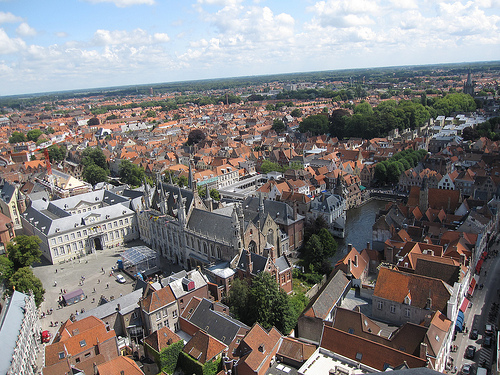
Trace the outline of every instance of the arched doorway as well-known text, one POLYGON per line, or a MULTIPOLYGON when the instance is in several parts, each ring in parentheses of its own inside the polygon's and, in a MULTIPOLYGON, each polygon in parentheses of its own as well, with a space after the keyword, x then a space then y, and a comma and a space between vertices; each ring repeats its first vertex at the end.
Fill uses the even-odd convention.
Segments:
POLYGON ((97 250, 103 250, 102 243, 101 244, 101 239, 99 237, 95 237, 97 238, 94 238, 94 248, 97 250))
POLYGON ((249 243, 248 250, 251 252, 256 253, 256 242, 253 240, 249 243))

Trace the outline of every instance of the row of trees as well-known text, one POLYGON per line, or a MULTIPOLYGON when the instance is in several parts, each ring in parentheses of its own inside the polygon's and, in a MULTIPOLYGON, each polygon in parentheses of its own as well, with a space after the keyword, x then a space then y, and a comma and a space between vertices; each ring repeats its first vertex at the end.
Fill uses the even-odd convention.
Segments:
POLYGON ((297 320, 300 314, 307 305, 308 301, 304 294, 296 294, 292 297, 286 294, 278 285, 275 279, 268 272, 262 272, 253 278, 251 284, 246 280, 235 279, 232 284, 226 303, 230 306, 230 310, 233 316, 251 327, 256 321, 267 330, 274 326, 283 334, 287 334, 296 326, 297 320))
POLYGON ((407 170, 416 166, 427 154, 426 150, 420 149, 422 150, 405 150, 398 153, 388 160, 383 161, 376 164, 374 173, 374 177, 379 183, 386 184, 393 184, 398 182, 401 175, 403 173, 407 170))
POLYGON ((310 132, 314 135, 329 134, 340 139, 352 137, 359 137, 367 139, 386 136, 391 130, 396 129, 402 130, 406 128, 414 129, 426 123, 430 118, 434 118, 440 115, 448 116, 454 112, 467 112, 476 110, 476 103, 470 95, 459 93, 453 93, 440 98, 424 97, 413 100, 402 100, 398 102, 394 100, 389 100, 382 102, 374 108, 368 102, 361 102, 353 108, 353 115, 346 109, 335 110, 328 118, 321 114, 310 116, 303 120, 298 129, 302 132, 310 132))
POLYGON ((35 302, 38 308, 42 302, 45 292, 41 281, 34 275, 30 266, 34 263, 40 261, 41 253, 39 246, 41 240, 35 236, 20 235, 6 245, 8 255, 0 255, 0 280, 5 282, 7 287, 7 294, 12 295, 14 290, 28 294, 33 291, 35 302))
POLYGON ((286 166, 281 166, 280 164, 272 162, 268 160, 264 160, 261 165, 260 169, 262 173, 267 173, 272 172, 274 171, 283 173, 290 169, 298 170, 303 169, 303 165, 301 163, 297 162, 293 162, 286 166))
POLYGON ((500 140, 500 117, 494 117, 476 126, 476 128, 469 127, 465 128, 462 134, 464 140, 476 140, 482 137, 485 137, 493 141, 497 141, 500 140))
POLYGON ((41 129, 34 129, 30 130, 25 134, 21 132, 17 131, 14 131, 11 135, 8 140, 11 144, 19 143, 23 142, 32 141, 36 143, 38 142, 41 135, 44 134, 51 134, 55 131, 50 127, 46 127, 43 132, 41 129))

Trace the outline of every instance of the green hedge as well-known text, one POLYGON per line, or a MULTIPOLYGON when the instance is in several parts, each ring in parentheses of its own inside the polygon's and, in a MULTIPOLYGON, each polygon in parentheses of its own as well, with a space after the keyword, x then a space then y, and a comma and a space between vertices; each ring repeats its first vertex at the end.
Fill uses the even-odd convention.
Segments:
POLYGON ((206 362, 204 365, 187 354, 181 351, 178 363, 180 368, 184 371, 185 374, 208 375, 216 375, 220 371, 221 367, 221 358, 206 362))
POLYGON ((172 344, 162 350, 160 354, 160 364, 161 370, 169 374, 173 374, 177 366, 179 355, 182 351, 184 344, 182 340, 172 344))

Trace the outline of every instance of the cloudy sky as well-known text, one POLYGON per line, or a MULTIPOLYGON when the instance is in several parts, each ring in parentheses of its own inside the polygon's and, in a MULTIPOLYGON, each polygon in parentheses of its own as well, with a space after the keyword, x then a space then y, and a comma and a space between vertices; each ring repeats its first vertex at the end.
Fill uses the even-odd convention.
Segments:
POLYGON ((239 76, 338 69, 440 63, 500 60, 500 0, 211 0, 0 0, 0 96, 38 92, 239 76))

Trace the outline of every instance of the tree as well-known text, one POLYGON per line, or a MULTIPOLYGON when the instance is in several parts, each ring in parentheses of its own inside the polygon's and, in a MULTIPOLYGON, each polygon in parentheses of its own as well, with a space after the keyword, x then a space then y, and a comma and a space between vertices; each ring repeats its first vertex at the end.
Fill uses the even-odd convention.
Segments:
POLYGON ((293 321, 294 314, 287 295, 284 291, 280 289, 273 276, 266 272, 261 272, 252 279, 252 284, 248 296, 247 308, 249 317, 247 321, 250 326, 257 322, 265 329, 269 329, 274 326, 281 332, 288 334, 295 325, 296 321, 293 321))
POLYGON ((100 182, 104 182, 107 181, 108 174, 107 170, 106 170, 95 164, 91 164, 89 165, 84 167, 84 169, 82 175, 85 181, 86 181, 92 185, 94 185, 100 182))
POLYGON ((0 281, 5 281, 9 280, 14 271, 14 267, 13 263, 6 254, 0 256, 0 281))
POLYGON ((140 186, 144 178, 145 173, 143 168, 130 162, 129 160, 123 159, 120 164, 119 169, 119 175, 124 183, 134 186, 140 186))
POLYGON ((277 118, 276 117, 273 121, 272 129, 279 133, 285 130, 285 128, 286 128, 284 123, 281 119, 277 118))
POLYGON ((228 298, 226 302, 230 306, 230 310, 236 319, 243 321, 247 321, 248 317, 248 310, 247 306, 250 287, 246 279, 242 280, 238 279, 234 279, 232 283, 228 298))
POLYGON ((298 108, 296 108, 292 110, 290 114, 292 115, 290 116, 297 118, 302 116, 302 111, 298 108))
POLYGON ((187 145, 193 145, 203 141, 205 138, 205 134, 202 130, 198 129, 193 129, 188 135, 187 145))
POLYGON ((82 154, 82 163, 85 167, 89 166, 93 164, 98 166, 106 171, 109 169, 107 164, 106 157, 101 149, 97 148, 87 147, 82 154))
POLYGON ((100 120, 96 117, 94 117, 92 118, 87 121, 87 125, 92 126, 100 125, 100 120))
POLYGON ((210 194, 210 195, 213 200, 220 201, 221 198, 220 195, 219 191, 214 188, 212 190, 211 188, 209 192, 210 194))
POLYGON ((261 165, 261 169, 262 173, 268 173, 272 171, 276 171, 281 172, 283 171, 283 168, 279 165, 280 164, 274 163, 268 160, 264 160, 262 164, 261 165))
POLYGON ((51 163, 63 161, 66 158, 67 150, 66 146, 62 145, 59 147, 56 145, 52 145, 48 147, 49 159, 51 163))
POLYGON ((318 135, 325 134, 329 131, 329 126, 328 117, 324 115, 319 114, 317 115, 313 115, 309 116, 302 121, 299 126, 299 131, 303 133, 310 132, 314 135, 318 135))
POLYGON ((29 131, 28 131, 26 135, 26 138, 30 141, 36 142, 38 139, 43 133, 40 129, 33 129, 29 131))
POLYGON ((266 108, 267 111, 273 111, 275 110, 275 106, 272 104, 267 104, 265 108, 266 108))
POLYGON ((53 134, 55 132, 53 128, 51 126, 47 126, 44 131, 44 132, 46 135, 53 134))
POLYGON ((156 112, 153 110, 148 110, 145 115, 145 116, 149 118, 152 117, 156 117, 156 112))
POLYGON ((31 236, 21 235, 14 238, 12 242, 7 243, 7 250, 8 256, 13 265, 14 269, 17 270, 23 267, 27 267, 31 266, 35 262, 39 262, 42 253, 39 248, 41 241, 37 236, 31 236))
POLYGON ((38 308, 43 301, 43 297, 45 293, 42 283, 33 273, 32 269, 27 266, 19 269, 12 275, 9 281, 9 293, 12 294, 14 290, 27 294, 31 291, 33 291, 35 302, 38 308))
POLYGON ((13 144, 15 143, 26 142, 26 137, 23 133, 15 131, 14 131, 10 137, 9 138, 9 143, 13 144))

